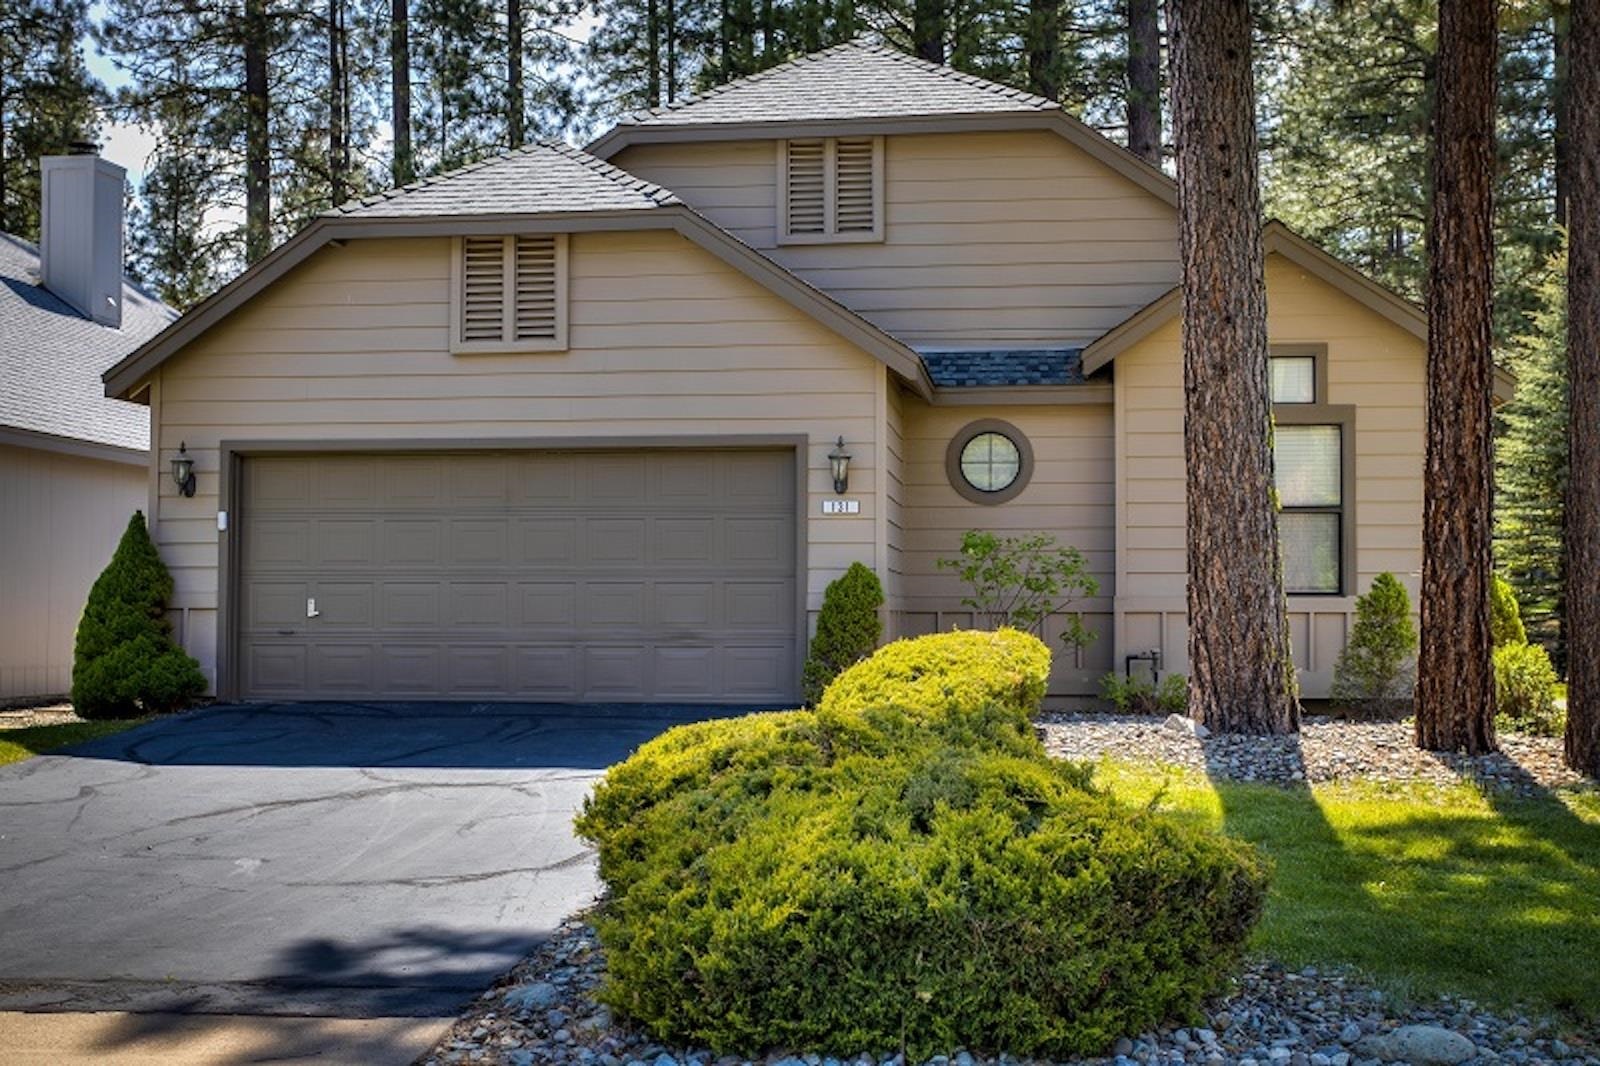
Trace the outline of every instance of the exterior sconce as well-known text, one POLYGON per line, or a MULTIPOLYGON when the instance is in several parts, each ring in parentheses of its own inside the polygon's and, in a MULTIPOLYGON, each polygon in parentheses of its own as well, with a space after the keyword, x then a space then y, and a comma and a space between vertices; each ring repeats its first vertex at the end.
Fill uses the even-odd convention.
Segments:
POLYGON ((180 451, 171 461, 171 474, 180 494, 185 497, 193 497, 196 490, 196 480, 194 472, 194 460, 186 453, 186 443, 180 443, 180 451))
POLYGON ((835 494, 843 495, 848 488, 848 469, 851 455, 844 450, 844 439, 840 436, 833 450, 828 456, 830 464, 835 494))

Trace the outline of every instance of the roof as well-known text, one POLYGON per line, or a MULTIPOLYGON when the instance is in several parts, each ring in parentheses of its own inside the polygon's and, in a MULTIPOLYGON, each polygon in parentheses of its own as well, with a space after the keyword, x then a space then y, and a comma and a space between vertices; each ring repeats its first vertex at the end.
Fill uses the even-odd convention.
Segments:
POLYGON ((498 156, 341 205, 328 213, 332 216, 370 219, 428 217, 483 214, 489 206, 498 214, 646 210, 681 202, 670 191, 634 176, 564 143, 537 141, 498 156))
POLYGON ((124 281, 121 329, 98 324, 40 285, 40 255, 36 245, 9 234, 0 234, 0 381, 0 429, 21 431, 24 438, 37 434, 41 442, 57 439, 145 452, 149 446, 149 412, 145 406, 108 398, 101 386, 101 373, 177 319, 177 313, 128 279, 124 281))
POLYGON ((1057 349, 925 351, 919 353, 934 385, 940 388, 1006 387, 1044 385, 1077 385, 1086 382, 1082 371, 1081 348, 1055 348, 1057 349))
POLYGON ((918 59, 883 45, 857 39, 794 60, 661 107, 622 117, 618 125, 706 125, 749 122, 755 116, 767 121, 836 121, 845 119, 1056 111, 1060 107, 1049 99, 918 59))

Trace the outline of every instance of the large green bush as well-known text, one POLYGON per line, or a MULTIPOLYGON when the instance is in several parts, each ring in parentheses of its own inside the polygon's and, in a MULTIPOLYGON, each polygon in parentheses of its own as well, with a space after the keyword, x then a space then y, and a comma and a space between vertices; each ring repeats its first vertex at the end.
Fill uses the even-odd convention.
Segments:
POLYGON ((1491 575, 1490 598, 1491 634, 1493 646, 1498 648, 1510 645, 1527 644, 1526 630, 1521 619, 1520 607, 1513 588, 1507 581, 1498 575, 1491 575))
POLYGON ((1355 622, 1345 646, 1336 660, 1330 696, 1334 703, 1366 715, 1378 716, 1400 711, 1410 702, 1414 685, 1414 656, 1419 640, 1411 615, 1409 593, 1391 572, 1377 574, 1369 591, 1357 598, 1355 622))
POLYGON ((827 686, 839 673, 870 655, 876 648, 882 636, 882 622, 878 612, 885 599, 877 574, 857 561, 840 577, 827 586, 803 673, 804 696, 808 706, 815 706, 827 686))
POLYGON ((1556 703, 1557 676, 1547 651, 1539 644, 1511 643, 1495 648, 1493 656, 1496 713, 1511 730, 1558 737, 1564 732, 1565 716, 1556 703))
POLYGON ((1087 1054, 1195 1008, 1233 963, 1262 906, 1266 873, 1251 848, 1148 811, 1128 809, 1093 788, 1086 768, 1049 760, 1025 723, 1042 695, 1050 656, 1034 637, 1003 633, 945 634, 892 644, 841 677, 817 709, 694 724, 667 732, 608 773, 578 819, 578 831, 597 845, 609 897, 597 924, 608 955, 603 998, 663 1039, 749 1053, 780 1047, 845 1052, 905 1047, 916 1057, 960 1046, 1025 1054, 1087 1054))
POLYGON ((71 699, 77 713, 84 718, 122 718, 169 711, 185 706, 203 693, 207 684, 196 661, 175 645, 165 616, 166 602, 172 592, 172 580, 148 534, 142 513, 135 512, 108 566, 92 587, 76 633, 71 699))

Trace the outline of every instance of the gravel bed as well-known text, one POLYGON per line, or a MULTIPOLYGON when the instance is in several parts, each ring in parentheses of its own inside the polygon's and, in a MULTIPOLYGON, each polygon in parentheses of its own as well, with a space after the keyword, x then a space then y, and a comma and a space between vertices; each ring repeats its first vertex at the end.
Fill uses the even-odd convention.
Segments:
POLYGON ((1047 750, 1054 756, 1078 760, 1097 760, 1103 756, 1179 766, 1229 780, 1282 783, 1325 782, 1362 778, 1383 781, 1450 785, 1466 780, 1522 795, 1535 795, 1551 789, 1595 784, 1563 765, 1561 739, 1509 733, 1500 734, 1501 753, 1479 757, 1421 751, 1414 746, 1410 722, 1359 722, 1308 716, 1298 736, 1272 737, 1217 735, 1201 738, 1158 717, 1096 713, 1046 713, 1037 721, 1047 750))
MULTIPOLYGON (((1600 1066, 1600 1050, 1591 1039, 1561 1033, 1535 1019, 1480 1010, 1470 1001, 1450 998, 1404 1010, 1357 981, 1311 969, 1293 972, 1263 961, 1247 966, 1229 994, 1208 1005, 1196 1023, 1120 1040, 1109 1057, 1082 1061, 1110 1066, 1373 1066, 1389 1062, 1523 1066, 1600 1066)), ((836 1048, 838 1058, 775 1052, 753 1061, 737 1056, 719 1057, 704 1049, 666 1047, 619 1021, 593 998, 605 966, 593 929, 580 916, 564 924, 541 949, 475 1003, 422 1062, 432 1066, 472 1063, 542 1066, 908 1066, 902 1054, 836 1048)), ((995 1059, 952 1048, 925 1066, 1040 1066, 1036 1062, 1003 1055, 995 1059)))
POLYGON ((82 721, 76 714, 70 704, 62 704, 10 709, 0 709, 0 731, 33 727, 76 723, 82 721))

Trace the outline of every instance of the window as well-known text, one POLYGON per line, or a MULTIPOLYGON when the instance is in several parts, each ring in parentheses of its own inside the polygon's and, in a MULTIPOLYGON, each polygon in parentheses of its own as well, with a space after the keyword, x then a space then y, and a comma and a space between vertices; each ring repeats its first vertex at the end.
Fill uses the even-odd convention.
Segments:
POLYGON ((534 234, 518 236, 458 237, 453 262, 451 350, 458 353, 563 350, 567 347, 566 269, 567 239, 565 235, 534 234))
POLYGON ((778 161, 782 187, 778 208, 778 234, 783 243, 816 243, 881 240, 882 234, 883 171, 883 138, 868 136, 851 138, 815 138, 778 141, 778 161))
POLYGON ((1317 358, 1311 355, 1275 355, 1269 358, 1271 381, 1271 398, 1274 403, 1312 404, 1318 401, 1316 384, 1317 358))
POLYGON ((969 424, 953 437, 947 450, 947 476, 957 492, 971 502, 989 505, 1005 502, 1020 494, 1031 475, 1032 451, 1026 437, 1014 425, 998 420, 988 419, 969 424))
POLYGON ((1292 594, 1339 594, 1343 591, 1344 527, 1344 427, 1340 424, 1277 425, 1274 432, 1275 481, 1282 509, 1279 519, 1280 541, 1282 545, 1285 589, 1292 594))

